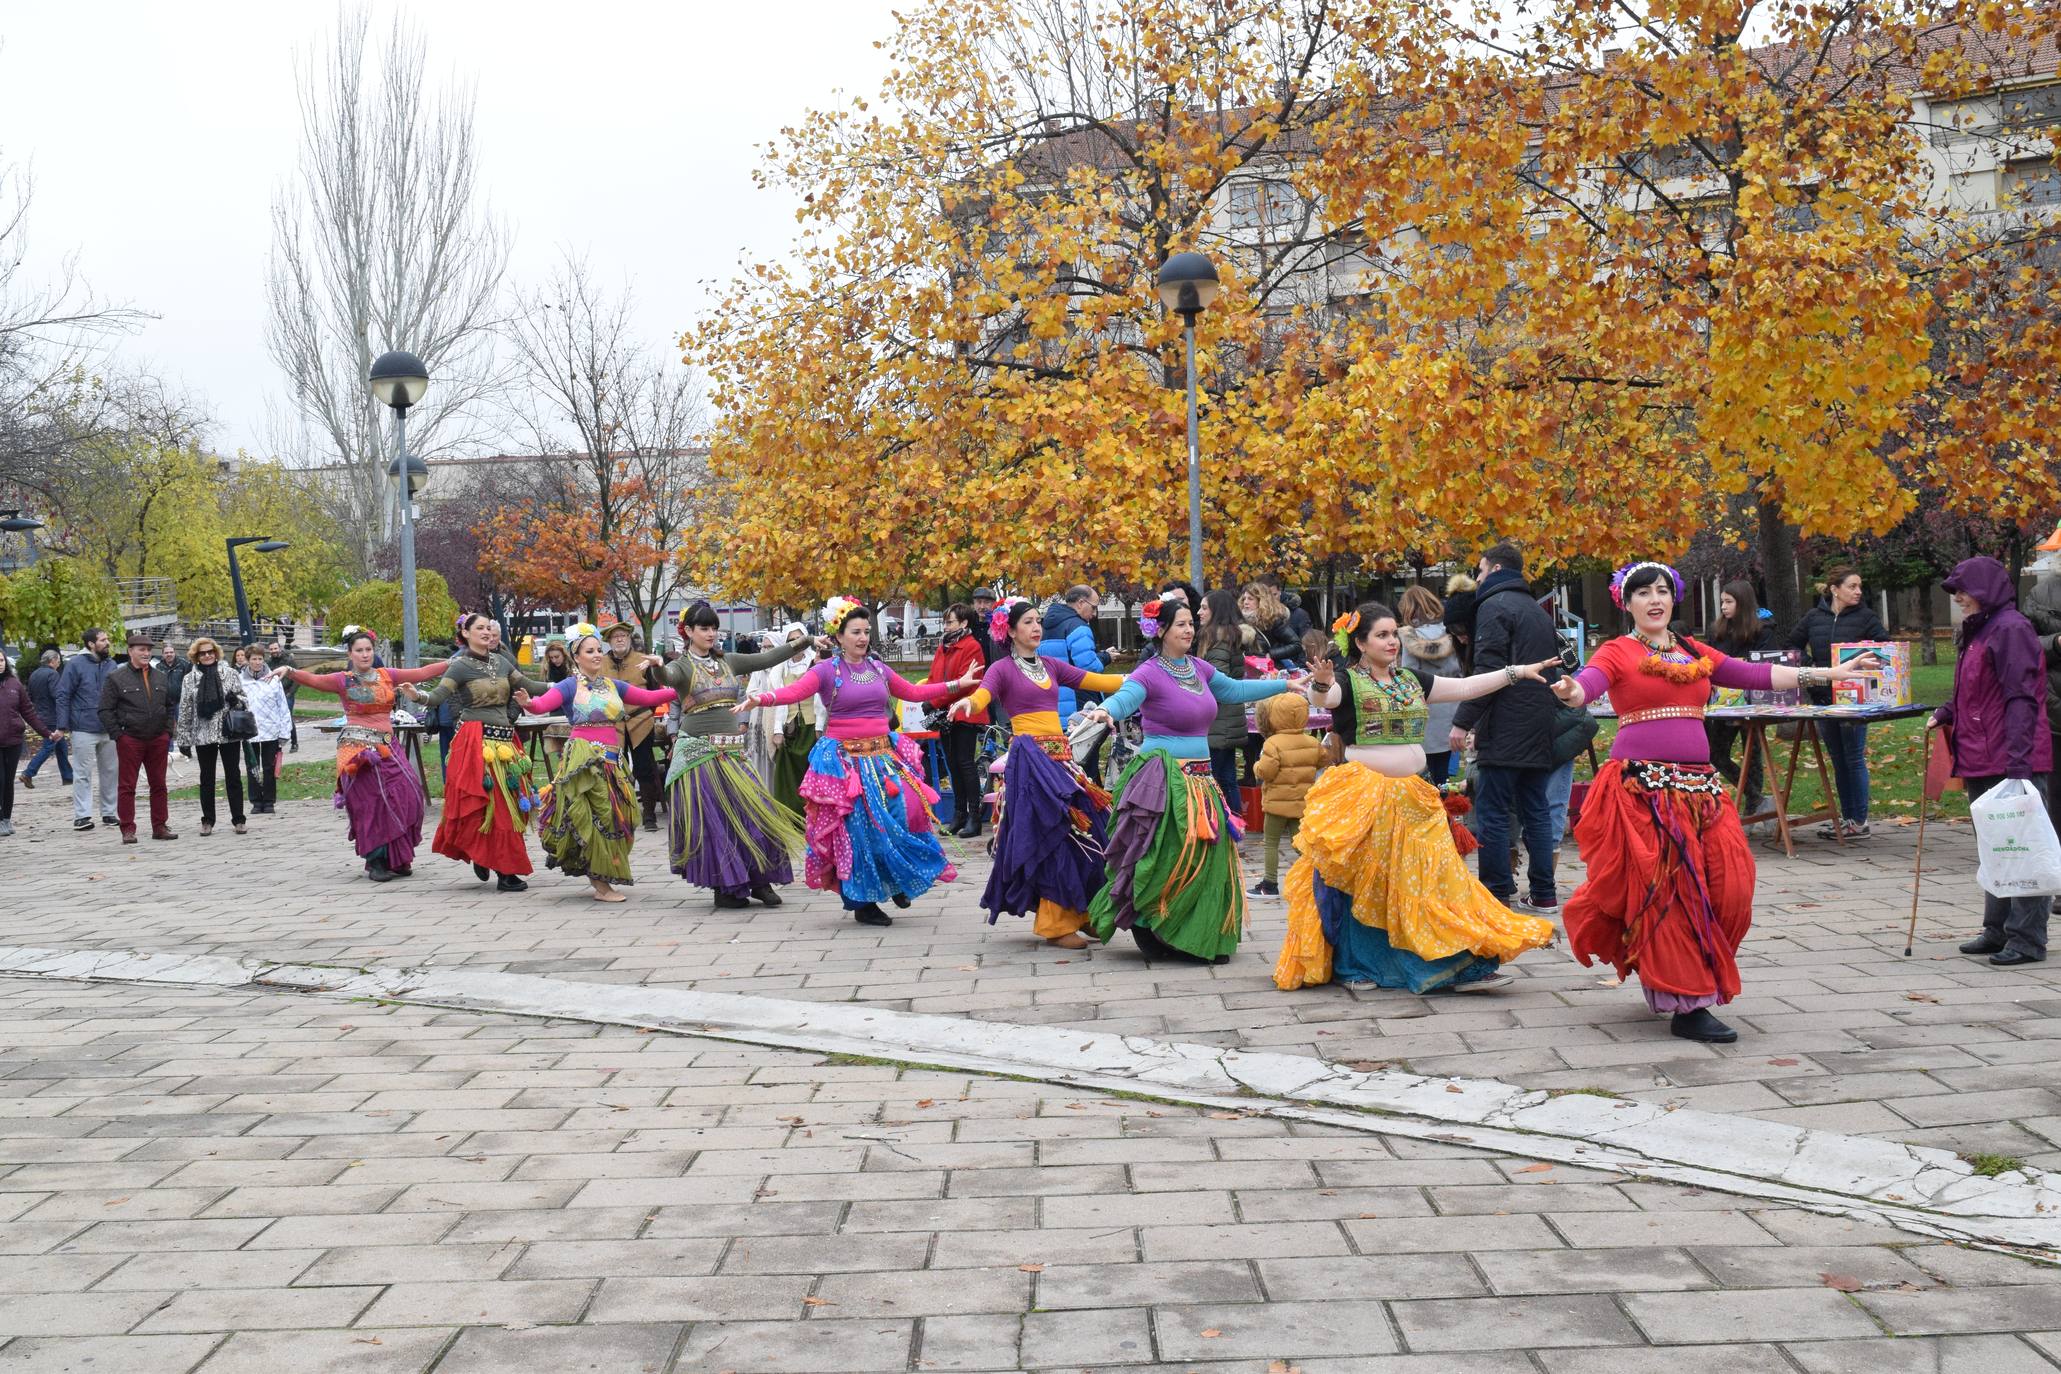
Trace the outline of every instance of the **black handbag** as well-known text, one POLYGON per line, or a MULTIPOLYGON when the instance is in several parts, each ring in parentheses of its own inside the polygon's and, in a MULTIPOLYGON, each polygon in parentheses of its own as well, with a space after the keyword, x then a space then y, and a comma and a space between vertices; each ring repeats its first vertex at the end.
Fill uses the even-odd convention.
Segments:
POLYGON ((258 734, 258 727, 254 713, 245 704, 224 707, 221 717, 220 732, 223 740, 238 742, 251 740, 258 734))

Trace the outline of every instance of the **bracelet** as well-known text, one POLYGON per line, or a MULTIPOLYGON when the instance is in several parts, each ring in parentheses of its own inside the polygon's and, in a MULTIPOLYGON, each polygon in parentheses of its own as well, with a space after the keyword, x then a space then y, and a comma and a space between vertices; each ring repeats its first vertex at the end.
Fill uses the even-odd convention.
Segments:
POLYGON ((1514 666, 1506 666, 1504 670, 1508 684, 1513 685, 1519 681, 1519 676, 1514 666))

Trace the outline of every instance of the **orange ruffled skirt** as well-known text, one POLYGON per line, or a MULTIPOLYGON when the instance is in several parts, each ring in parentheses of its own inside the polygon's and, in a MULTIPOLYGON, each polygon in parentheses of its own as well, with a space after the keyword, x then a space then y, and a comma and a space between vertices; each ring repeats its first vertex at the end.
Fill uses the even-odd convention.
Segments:
POLYGON ((1428 964, 1464 955, 1502 963, 1552 942, 1553 923, 1513 912, 1495 900, 1468 870, 1453 840, 1449 817, 1437 789, 1421 777, 1393 778, 1351 761, 1327 769, 1312 788, 1295 844, 1301 855, 1286 879, 1289 902, 1288 934, 1277 963, 1274 982, 1283 990, 1326 983, 1332 978, 1335 951, 1319 908, 1318 883, 1350 898, 1350 920, 1384 933, 1388 947, 1428 964))

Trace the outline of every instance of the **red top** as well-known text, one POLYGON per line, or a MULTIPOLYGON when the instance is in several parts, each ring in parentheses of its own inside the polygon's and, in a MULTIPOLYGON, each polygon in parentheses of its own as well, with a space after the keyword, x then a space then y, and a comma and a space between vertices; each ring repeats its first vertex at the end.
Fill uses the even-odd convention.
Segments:
POLYGON ((1606 690, 1621 722, 1610 757, 1690 764, 1709 764, 1708 737, 1701 718, 1715 686, 1764 690, 1771 685, 1772 665, 1735 660, 1695 641, 1681 641, 1685 646, 1692 643, 1716 665, 1710 675, 1681 683, 1644 669, 1651 651, 1634 637, 1622 636, 1602 644, 1575 677, 1591 700, 1606 690), (1655 710, 1673 710, 1681 714, 1627 723, 1624 718, 1655 710))
MULTIPOLYGON (((952 644, 940 647, 935 653, 928 677, 932 683, 956 680, 984 663, 985 656, 979 641, 970 633, 965 633, 952 644)), ((966 719, 972 724, 987 725, 990 718, 986 708, 971 713, 966 719)), ((970 688, 953 694, 940 704, 948 706, 978 690, 970 688)))

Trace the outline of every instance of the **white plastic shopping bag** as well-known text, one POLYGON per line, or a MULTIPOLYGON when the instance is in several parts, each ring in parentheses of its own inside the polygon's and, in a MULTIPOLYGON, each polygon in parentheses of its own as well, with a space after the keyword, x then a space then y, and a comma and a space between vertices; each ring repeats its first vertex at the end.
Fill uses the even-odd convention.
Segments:
POLYGON ((2021 897, 2061 893, 2061 841, 2047 815, 2046 804, 2032 784, 2020 779, 2007 779, 1970 803, 1979 853, 1978 882, 1985 892, 2001 897, 2021 897))

